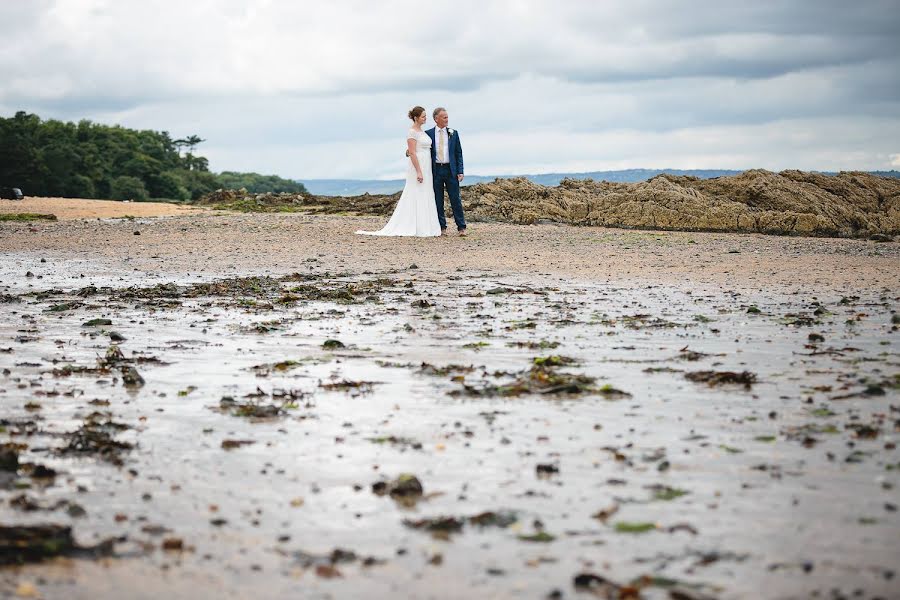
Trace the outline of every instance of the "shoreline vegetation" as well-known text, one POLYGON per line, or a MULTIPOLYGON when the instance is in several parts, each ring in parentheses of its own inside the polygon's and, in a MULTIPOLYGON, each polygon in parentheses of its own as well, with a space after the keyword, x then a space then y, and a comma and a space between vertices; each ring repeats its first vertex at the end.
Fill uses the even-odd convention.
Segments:
POLYGON ((205 141, 195 134, 177 140, 166 131, 140 130, 105 125, 82 120, 77 123, 42 119, 37 115, 20 111, 10 118, 0 117, 0 185, 21 188, 26 196, 148 201, 193 201, 219 188, 246 188, 254 191, 303 193, 307 190, 301 183, 276 176, 227 171, 220 173, 210 172, 206 158, 195 153, 196 147, 205 141))
POLYGON ((42 220, 57 221, 57 216, 53 214, 39 213, 32 213, 24 212, 22 213, 0 213, 0 222, 25 222, 42 220))
MULTIPOLYGON (((834 175, 788 170, 777 173, 756 169, 736 175, 710 179, 662 174, 644 182, 630 183, 567 179, 550 188, 519 177, 463 187, 461 193, 468 221, 475 222, 499 222, 517 224, 553 223, 580 226, 598 226, 631 229, 755 233, 825 237, 868 238, 887 242, 900 233, 900 179, 859 172, 842 172, 834 175)), ((196 204, 224 210, 243 212, 300 212, 308 214, 388 216, 401 195, 319 196, 306 193, 253 193, 247 190, 221 190, 203 196, 196 204)))

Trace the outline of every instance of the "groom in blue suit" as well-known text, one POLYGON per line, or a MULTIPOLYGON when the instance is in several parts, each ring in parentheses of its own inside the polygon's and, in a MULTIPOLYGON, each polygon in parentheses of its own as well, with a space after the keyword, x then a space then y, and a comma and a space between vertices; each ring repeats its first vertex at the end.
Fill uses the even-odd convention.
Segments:
POLYGON ((434 110, 433 115, 436 126, 426 131, 432 141, 431 157, 432 161, 433 183, 436 206, 442 235, 447 235, 447 226, 444 205, 444 192, 445 188, 449 197, 455 223, 460 236, 466 236, 466 225, 460 195, 460 184, 464 178, 464 170, 463 153, 458 132, 447 127, 449 117, 445 108, 439 107, 434 110))

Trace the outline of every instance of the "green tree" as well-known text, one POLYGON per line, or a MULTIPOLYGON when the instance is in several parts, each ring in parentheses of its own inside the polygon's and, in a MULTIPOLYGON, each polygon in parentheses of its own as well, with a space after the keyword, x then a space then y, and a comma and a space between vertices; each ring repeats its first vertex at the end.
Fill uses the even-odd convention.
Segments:
POLYGON ((110 187, 110 195, 112 199, 121 200, 146 200, 150 197, 142 180, 136 177, 125 175, 121 175, 112 180, 110 187))
POLYGON ((255 173, 244 173, 229 171, 224 171, 217 176, 222 188, 231 189, 239 189, 244 188, 251 192, 258 193, 274 192, 307 193, 305 186, 299 182, 282 178, 275 175, 262 175, 255 173))
POLYGON ((244 188, 256 192, 306 192, 301 184, 272 175, 228 172, 217 175, 209 171, 209 163, 205 157, 195 154, 195 148, 206 140, 196 135, 174 140, 168 131, 137 130, 95 123, 85 119, 75 123, 41 119, 36 115, 20 111, 10 118, 0 117, 0 185, 18 187, 30 196, 48 196, 145 199, 149 197, 177 200, 196 199, 218 188, 244 188), (188 149, 182 157, 181 148, 188 149))
POLYGON ((184 185, 182 178, 175 171, 167 171, 160 173, 153 173, 146 178, 148 193, 153 198, 176 200, 182 201, 191 199, 191 194, 184 185))
POLYGON ((97 193, 94 183, 88 176, 81 174, 76 174, 68 179, 64 197, 87 198, 95 198, 97 193))
POLYGON ((177 172, 182 182, 182 185, 189 191, 191 200, 197 200, 203 196, 221 187, 215 175, 209 172, 182 169, 177 172))

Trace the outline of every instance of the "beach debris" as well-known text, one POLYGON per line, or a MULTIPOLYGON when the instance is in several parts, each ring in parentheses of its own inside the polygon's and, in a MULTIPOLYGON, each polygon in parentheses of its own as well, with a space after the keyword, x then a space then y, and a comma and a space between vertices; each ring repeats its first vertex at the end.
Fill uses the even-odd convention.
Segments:
POLYGON ((49 525, 0 526, 0 565, 19 565, 27 563, 40 562, 44 560, 61 556, 94 559, 112 555, 117 538, 110 538, 91 546, 81 546, 74 540, 71 526, 49 525))
POLYGON ((691 493, 688 491, 680 488, 676 488, 661 484, 652 484, 654 485, 644 486, 651 491, 653 500, 664 501, 671 501, 691 493))
POLYGON ((329 391, 341 391, 350 393, 353 395, 358 395, 370 393, 377 382, 367 381, 354 381, 345 379, 325 382, 319 382, 319 388, 329 391))
POLYGON ((560 471, 558 465, 554 464, 537 464, 536 467, 536 473, 539 478, 548 478, 555 475, 558 475, 560 471))
POLYGON ((380 436, 368 438, 372 443, 379 444, 388 444, 392 446, 398 447, 402 450, 409 448, 416 450, 422 450, 423 446, 421 442, 411 438, 389 435, 387 436, 380 436))
POLYGON ((94 327, 111 326, 113 323, 111 319, 105 318, 94 318, 96 319, 91 319, 82 323, 82 327, 94 327))
POLYGON ((506 528, 518 522, 518 515, 511 511, 502 510, 500 511, 487 511, 470 516, 467 520, 470 525, 481 527, 491 527, 506 528))
POLYGON ((435 538, 447 539, 450 534, 462 531, 465 524, 464 520, 460 518, 449 516, 441 516, 412 520, 408 519, 404 521, 404 525, 414 529, 426 531, 432 534, 435 538))
POLYGON ((576 575, 573 579, 573 585, 578 592, 587 592, 595 597, 607 600, 640 600, 639 589, 629 586, 625 586, 615 583, 604 577, 591 573, 583 573, 576 575))
POLYGON ((122 366, 121 369, 123 384, 127 387, 135 388, 145 385, 145 381, 134 366, 122 366))
POLYGON ((419 373, 432 376, 443 377, 450 375, 458 376, 473 372, 476 368, 471 365, 450 364, 440 367, 423 362, 420 366, 418 370, 419 373))
POLYGON ((243 447, 254 444, 256 442, 253 440, 239 439, 226 439, 221 442, 221 448, 225 450, 231 450, 243 447))
POLYGON ((621 533, 634 533, 638 534, 656 530, 658 527, 656 523, 652 522, 636 522, 618 521, 614 527, 615 531, 621 533))
POLYGON ((466 524, 483 528, 489 527, 506 528, 518 522, 518 515, 513 511, 487 511, 467 517, 441 516, 418 519, 407 519, 403 521, 404 525, 411 528, 428 532, 434 537, 440 539, 448 539, 451 534, 461 532, 466 524))
POLYGON ((82 425, 77 430, 64 434, 65 445, 57 449, 57 453, 61 456, 89 456, 94 457, 117 466, 123 466, 123 456, 134 448, 133 444, 115 439, 113 434, 131 428, 127 425, 112 421, 109 416, 99 413, 93 413, 84 419, 82 425))
POLYGON ((489 397, 493 396, 514 397, 526 394, 559 395, 573 395, 578 396, 597 394, 609 399, 630 398, 629 394, 610 385, 596 386, 596 378, 586 375, 571 373, 559 370, 558 365, 572 364, 573 359, 557 356, 533 358, 533 365, 529 370, 514 374, 511 381, 498 384, 483 379, 477 383, 470 383, 464 379, 454 379, 462 384, 462 388, 451 390, 449 395, 458 396, 472 396, 489 397))
POLYGON ((329 554, 316 554, 300 550, 288 553, 302 569, 314 569, 317 576, 326 579, 343 576, 337 565, 348 565, 356 563, 363 567, 370 567, 383 564, 388 561, 371 556, 361 557, 354 551, 335 547, 329 554))
POLYGON ((66 499, 61 499, 54 502, 43 502, 36 498, 23 493, 10 499, 8 504, 13 508, 26 512, 49 512, 64 509, 69 516, 75 518, 83 517, 87 514, 85 509, 80 505, 66 499))
POLYGON ((185 550, 185 546, 184 542, 182 538, 174 537, 168 537, 162 540, 160 548, 164 551, 169 552, 181 552, 185 550))
POLYGON ((5 443, 0 446, 0 471, 17 472, 19 465, 19 456, 20 446, 13 443, 5 443))
POLYGON ((291 400, 284 402, 280 405, 270 404, 266 404, 259 401, 240 402, 229 396, 225 396, 220 401, 216 410, 239 417, 255 419, 272 419, 286 414, 286 407, 294 404, 291 400))
POLYGON ((387 495, 399 503, 405 506, 414 506, 422 497, 424 493, 423 487, 419 479, 415 475, 409 474, 401 474, 396 479, 389 481, 380 481, 373 483, 371 487, 373 493, 379 496, 387 495))
POLYGON ((699 383, 705 383, 711 387, 723 385, 741 385, 748 389, 756 382, 757 378, 756 374, 748 371, 737 372, 727 371, 715 371, 708 370, 704 371, 694 371, 685 373, 684 376, 688 380, 699 383))

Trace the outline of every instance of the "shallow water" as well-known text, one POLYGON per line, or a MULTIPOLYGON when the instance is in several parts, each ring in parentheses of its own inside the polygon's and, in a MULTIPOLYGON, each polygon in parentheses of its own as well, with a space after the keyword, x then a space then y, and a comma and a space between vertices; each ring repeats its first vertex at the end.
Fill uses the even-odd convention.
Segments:
POLYGON ((278 597, 300 593, 313 597, 543 597, 556 590, 575 596, 574 576, 592 572, 622 585, 644 575, 671 580, 642 588, 643 598, 664 598, 674 586, 696 597, 750 598, 852 595, 889 597, 897 590, 900 520, 897 515, 898 413, 895 295, 825 289, 817 298, 775 294, 765 297, 712 288, 591 283, 462 271, 445 277, 414 269, 385 273, 325 274, 309 267, 313 280, 281 282, 280 287, 365 288, 348 303, 313 300, 277 301, 283 292, 153 299, 123 298, 118 289, 169 282, 185 285, 199 278, 162 279, 83 260, 41 274, 30 254, 7 255, 0 264, 0 293, 22 297, 0 304, 0 401, 7 424, 0 438, 29 444, 20 458, 61 472, 47 488, 19 476, 20 489, 0 490, 0 523, 71 523, 81 544, 121 535, 116 558, 4 569, 0 583, 11 591, 22 581, 34 582, 45 597, 113 596, 110 585, 130 585, 129 597, 278 597), (129 427, 114 438, 136 444, 118 467, 95 456, 59 457, 53 451, 96 410, 129 427), (597 378, 589 392, 481 396, 464 393, 525 378, 535 358, 555 355, 575 360, 551 372, 597 378), (154 356, 167 364, 135 363, 146 384, 127 390, 119 373, 53 375, 64 364, 93 368, 110 346, 109 331, 125 336, 118 345, 127 358, 154 356), (466 526, 444 540, 404 525, 404 520, 441 516, 469 517, 486 511, 514 511, 518 520, 509 527, 466 526), (295 398, 280 418, 250 419, 219 410, 223 396, 242 402, 257 392, 263 403, 280 405, 286 392, 295 398), (412 508, 371 492, 372 483, 415 473, 426 495, 412 508), (24 512, 8 502, 23 492, 47 505, 64 498, 85 508, 86 516, 70 518, 64 510, 24 512), (712 386, 687 380, 686 371, 752 371, 756 383, 712 386), (327 555, 338 547, 379 560, 343 562, 312 561, 303 554, 327 555), (461 364, 475 369, 430 375, 419 369, 422 362, 439 367, 461 364), (189 547, 183 552, 161 551, 162 539, 175 537, 189 547), (287 371, 252 369, 286 360, 299 362, 287 371), (644 533, 619 532, 616 525, 655 524, 644 533), (343 381, 371 383, 343 391, 321 386, 343 381), (81 323, 99 317, 112 319, 112 326, 84 327, 81 323), (37 433, 21 436, 23 420, 34 420, 37 433), (383 440, 389 435, 422 445, 420 449, 383 440), (84 303, 69 310, 48 311, 66 300, 84 303), (253 441, 232 450, 222 449, 223 440, 253 441), (94 296, 74 295, 90 283, 101 288, 94 296), (601 391, 606 384, 631 395, 617 398, 601 391), (536 465, 555 465, 559 472, 539 476, 536 465), (617 505, 606 522, 592 515, 617 505), (340 340, 344 348, 323 349, 325 340, 340 340), (654 484, 676 497, 656 499, 654 484), (42 277, 22 278, 25 264, 42 277), (543 542, 520 539, 544 531, 543 542), (860 437, 853 424, 870 425, 860 437))

